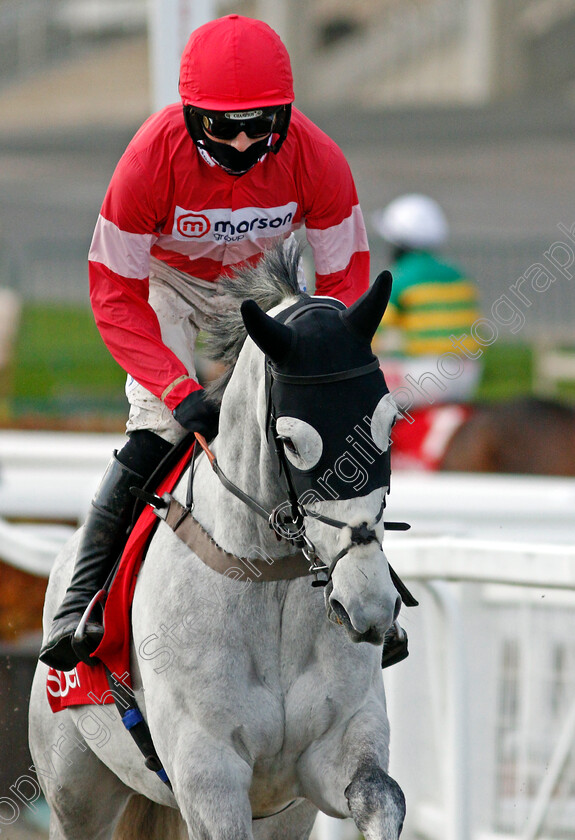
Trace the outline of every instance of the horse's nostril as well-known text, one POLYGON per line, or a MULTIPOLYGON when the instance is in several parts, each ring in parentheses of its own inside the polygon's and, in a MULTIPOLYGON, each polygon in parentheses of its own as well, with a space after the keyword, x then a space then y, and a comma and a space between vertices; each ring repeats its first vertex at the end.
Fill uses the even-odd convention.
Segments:
POLYGON ((398 595, 395 602, 394 615, 394 622, 398 617, 401 609, 402 603, 401 597, 398 595))
POLYGON ((334 614, 336 622, 342 625, 349 621, 349 617, 345 609, 341 603, 335 599, 330 600, 330 605, 334 614))

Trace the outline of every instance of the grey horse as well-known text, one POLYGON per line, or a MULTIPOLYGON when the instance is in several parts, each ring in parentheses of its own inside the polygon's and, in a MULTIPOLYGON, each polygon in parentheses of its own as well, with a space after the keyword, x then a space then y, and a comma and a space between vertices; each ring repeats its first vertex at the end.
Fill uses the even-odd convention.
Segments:
MULTIPOLYGON (((160 518, 138 578, 132 610, 132 686, 171 786, 149 770, 114 706, 78 706, 52 714, 46 698, 47 667, 39 662, 33 686, 30 711, 30 745, 36 773, 51 810, 50 840, 143 840, 183 838, 199 840, 302 840, 309 837, 318 810, 338 818, 352 818, 367 840, 396 840, 401 831, 406 805, 399 785, 387 774, 389 731, 380 665, 385 632, 397 618, 401 602, 383 552, 385 483, 375 468, 385 458, 396 409, 374 365, 369 343, 388 302, 391 278, 383 275, 349 310, 331 298, 302 299, 298 289, 298 250, 272 249, 257 267, 242 271, 228 283, 228 293, 249 301, 226 315, 212 337, 212 349, 230 368, 212 396, 221 399, 220 430, 207 458, 203 452, 193 466, 193 520, 217 547, 256 571, 251 575, 227 575, 213 569, 160 518), (366 421, 354 437, 343 427, 345 454, 335 450, 329 433, 351 410, 366 421), (313 490, 301 490, 322 463, 327 464, 313 490), (304 559, 305 570, 291 573, 291 564, 304 559), (273 579, 257 579, 266 563, 273 579), (286 501, 286 479, 291 480, 292 502, 286 501), (295 511, 292 495, 302 481, 295 511), (285 406, 275 407, 270 392, 285 406)), ((47 628, 70 578, 78 535, 55 561, 47 592, 44 621, 47 628)), ((176 502, 187 507, 189 469, 173 491, 176 502)))

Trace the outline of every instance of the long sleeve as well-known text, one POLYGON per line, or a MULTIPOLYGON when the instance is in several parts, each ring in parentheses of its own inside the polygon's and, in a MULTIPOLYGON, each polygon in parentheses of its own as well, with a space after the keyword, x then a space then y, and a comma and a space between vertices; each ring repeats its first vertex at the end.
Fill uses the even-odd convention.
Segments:
POLYGON ((184 365, 164 343, 156 314, 148 301, 150 254, 161 220, 152 198, 152 188, 135 155, 129 149, 120 161, 110 184, 95 230, 89 256, 90 297, 96 323, 106 345, 117 362, 142 385, 173 408, 190 392, 200 387, 189 375, 184 365))

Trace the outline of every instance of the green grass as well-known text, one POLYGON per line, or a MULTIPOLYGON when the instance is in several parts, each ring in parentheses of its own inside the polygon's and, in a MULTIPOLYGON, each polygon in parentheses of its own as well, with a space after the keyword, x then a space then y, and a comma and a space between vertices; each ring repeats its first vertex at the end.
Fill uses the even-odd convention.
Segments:
POLYGON ((125 415, 128 409, 124 393, 125 374, 112 358, 100 338, 91 313, 87 308, 70 306, 29 304, 24 306, 13 366, 5 395, 9 413, 14 417, 33 413, 67 417, 71 415, 125 415))
MULTIPOLYGON (((500 401, 527 394, 533 394, 535 378, 534 371, 534 351, 532 345, 517 343, 510 344, 496 343, 485 349, 484 358, 484 371, 477 399, 481 401, 500 401)), ((571 404, 575 403, 575 381, 560 381, 557 385, 557 389, 554 395, 557 399, 571 404)))

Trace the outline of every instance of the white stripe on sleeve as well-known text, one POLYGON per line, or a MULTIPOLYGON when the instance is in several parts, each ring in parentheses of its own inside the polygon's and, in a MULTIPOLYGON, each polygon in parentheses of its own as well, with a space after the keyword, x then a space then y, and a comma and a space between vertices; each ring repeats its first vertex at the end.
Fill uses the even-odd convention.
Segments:
POLYGON ((137 279, 145 279, 149 276, 150 252, 152 244, 158 237, 154 234, 138 234, 123 231, 117 226, 100 215, 95 229, 89 253, 89 260, 101 263, 114 272, 125 277, 137 279))
POLYGON ((359 205, 355 205, 352 209, 352 213, 339 224, 325 229, 306 229, 306 235, 313 252, 316 271, 321 275, 334 273, 346 269, 354 253, 369 250, 367 235, 363 218, 359 205))

